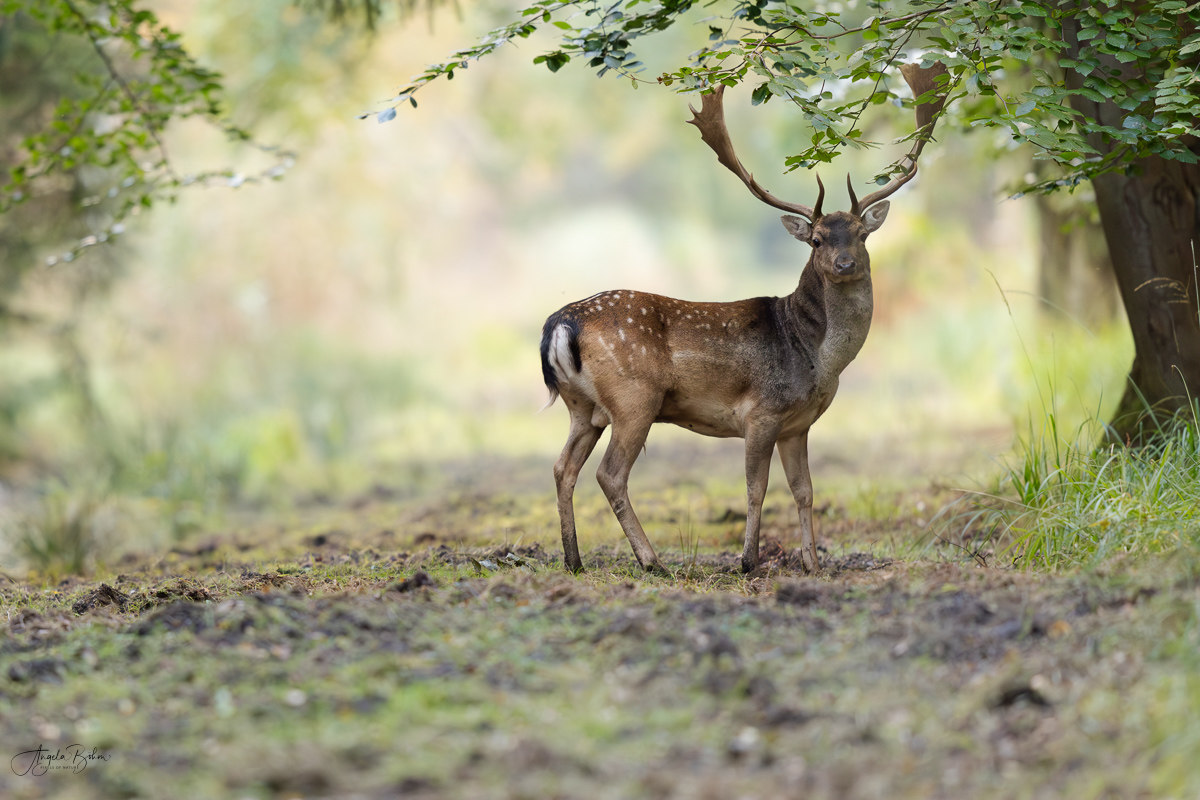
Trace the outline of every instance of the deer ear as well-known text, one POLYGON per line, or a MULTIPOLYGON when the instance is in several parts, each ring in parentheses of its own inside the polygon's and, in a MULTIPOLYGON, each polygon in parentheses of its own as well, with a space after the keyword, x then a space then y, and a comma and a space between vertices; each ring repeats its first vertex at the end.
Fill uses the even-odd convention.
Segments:
POLYGON ((789 233, 796 239, 806 243, 810 243, 812 236, 812 227, 809 221, 797 216, 787 215, 783 215, 781 218, 782 223, 789 233))
POLYGON ((881 227, 887 216, 891 204, 885 200, 876 204, 866 211, 861 218, 867 233, 871 233, 881 227))

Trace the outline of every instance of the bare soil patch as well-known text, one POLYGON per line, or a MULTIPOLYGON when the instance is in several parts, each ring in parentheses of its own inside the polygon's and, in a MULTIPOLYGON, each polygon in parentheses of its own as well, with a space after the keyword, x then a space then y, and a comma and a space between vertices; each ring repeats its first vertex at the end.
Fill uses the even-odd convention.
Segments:
POLYGON ((739 573, 738 521, 707 513, 679 548, 659 547, 670 577, 643 575, 622 540, 591 548, 581 577, 563 573, 556 542, 527 536, 536 518, 553 530, 552 505, 479 496, 463 507, 392 506, 396 495, 373 491, 342 508, 321 505, 317 519, 237 529, 163 563, 122 565, 123 573, 49 587, 14 583, 1 586, 0 737, 14 752, 79 743, 113 756, 77 774, 0 775, 0 795, 18 797, 326 797, 831 798, 1186 797, 1200 782, 1191 744, 1200 741, 1194 709, 1200 701, 1200 569, 1173 560, 1056 577, 982 565, 955 548, 906 555, 871 544, 920 531, 912 511, 857 521, 844 508, 828 508, 819 525, 823 571, 805 576, 794 559, 794 532, 779 512, 763 543, 763 567, 751 576, 739 573))

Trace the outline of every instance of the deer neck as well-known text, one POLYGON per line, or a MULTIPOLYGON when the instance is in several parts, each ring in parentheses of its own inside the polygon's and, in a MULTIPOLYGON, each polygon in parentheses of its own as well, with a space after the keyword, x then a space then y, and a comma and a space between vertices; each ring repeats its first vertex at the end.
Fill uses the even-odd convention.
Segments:
POLYGON ((811 360, 818 386, 825 387, 832 383, 857 355, 864 343, 871 324, 873 308, 873 295, 870 275, 852 282, 836 283, 825 278, 810 262, 803 272, 797 290, 787 298, 788 327, 792 329, 794 342, 811 360))

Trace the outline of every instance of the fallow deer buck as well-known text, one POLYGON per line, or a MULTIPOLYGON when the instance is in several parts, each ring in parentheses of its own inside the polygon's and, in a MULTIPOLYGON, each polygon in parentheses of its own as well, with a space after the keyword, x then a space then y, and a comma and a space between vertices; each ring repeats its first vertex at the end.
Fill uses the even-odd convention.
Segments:
POLYGON ((819 569, 812 519, 812 491, 806 445, 811 424, 831 405, 842 372, 863 346, 871 321, 873 299, 866 237, 884 223, 890 205, 885 199, 915 176, 918 158, 946 96, 935 80, 946 68, 937 63, 930 69, 908 64, 901 69, 916 99, 928 95, 916 108, 918 134, 901 172, 887 185, 858 201, 849 182, 851 211, 822 213, 823 184, 814 207, 779 200, 758 185, 736 156, 724 121, 721 86, 702 97, 702 110, 691 120, 723 166, 734 172, 760 201, 790 213, 781 219, 791 236, 813 247, 795 292, 786 297, 763 297, 727 303, 690 302, 636 291, 608 291, 566 306, 546 319, 541 342, 542 370, 552 403, 560 395, 571 413, 569 437, 554 470, 566 569, 582 571, 573 510, 573 493, 578 474, 606 427, 612 425, 611 440, 597 472, 597 479, 643 569, 664 571, 628 499, 628 476, 654 422, 668 422, 708 436, 744 438, 748 504, 742 570, 749 573, 758 567, 761 511, 773 449, 777 448, 799 512, 802 566, 807 573, 819 569))

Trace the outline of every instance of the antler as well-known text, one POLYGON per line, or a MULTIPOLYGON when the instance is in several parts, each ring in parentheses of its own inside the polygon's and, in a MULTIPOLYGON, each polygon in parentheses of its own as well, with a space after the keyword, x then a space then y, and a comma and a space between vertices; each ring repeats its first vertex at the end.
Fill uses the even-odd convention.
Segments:
POLYGON ((744 167, 736 155, 726 126, 723 110, 723 98, 724 85, 719 85, 709 94, 702 96, 702 109, 698 112, 689 104, 694 117, 688 121, 700 130, 703 141, 716 153, 719 162, 739 177, 755 197, 776 208, 797 214, 813 222, 822 215, 821 208, 824 196, 824 188, 818 175, 819 194, 815 207, 792 203, 778 199, 761 187, 744 167))
POLYGON ((919 98, 929 92, 942 88, 942 92, 931 101, 920 103, 916 108, 917 138, 909 154, 904 157, 910 164, 905 171, 879 190, 868 195, 859 202, 850 188, 851 213, 859 217, 871 206, 888 197, 913 178, 917 171, 917 161, 927 141, 931 138, 936 116, 945 105, 946 97, 944 85, 939 85, 937 78, 947 73, 947 68, 940 62, 934 62, 930 68, 923 68, 916 64, 900 65, 901 73, 912 91, 914 98, 919 98))

